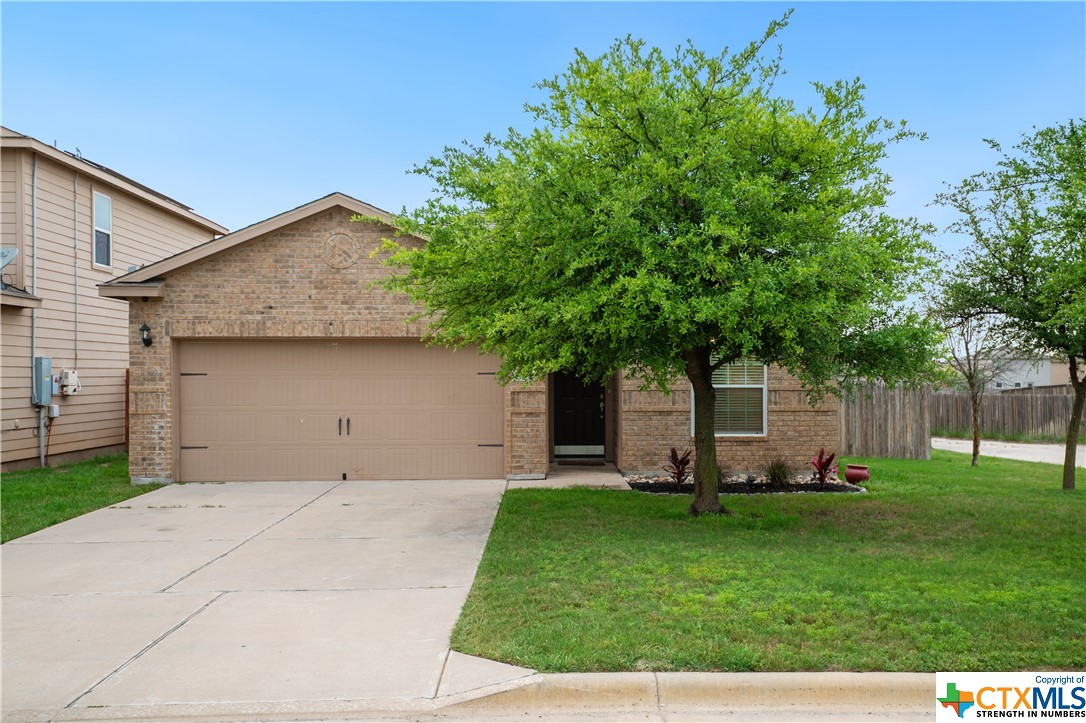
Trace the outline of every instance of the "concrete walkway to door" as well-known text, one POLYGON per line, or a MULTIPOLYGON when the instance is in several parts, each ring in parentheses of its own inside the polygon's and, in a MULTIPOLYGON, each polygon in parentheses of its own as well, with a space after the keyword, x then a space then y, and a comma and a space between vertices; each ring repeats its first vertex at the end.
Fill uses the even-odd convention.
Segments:
POLYGON ((215 719, 320 710, 333 713, 360 707, 393 709, 523 678, 534 672, 449 652, 449 635, 469 591, 505 486, 503 479, 462 481, 286 482, 174 485, 35 533, 3 546, 3 718, 12 721, 209 716, 215 719))

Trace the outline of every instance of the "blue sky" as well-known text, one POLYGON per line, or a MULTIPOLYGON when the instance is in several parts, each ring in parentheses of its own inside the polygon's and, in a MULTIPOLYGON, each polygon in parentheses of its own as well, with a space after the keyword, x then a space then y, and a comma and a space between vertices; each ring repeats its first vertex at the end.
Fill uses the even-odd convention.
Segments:
MULTIPOLYGON (((926 206, 943 185, 991 165, 995 157, 980 140, 988 136, 1011 144, 1025 131, 1086 115, 1086 2, 862 3, 572 3, 9 3, 2 4, 2 122, 6 126, 105 164, 191 206, 198 212, 234 230, 337 190, 391 211, 418 205, 430 190, 425 179, 404 172, 448 145, 529 124, 521 106, 539 97, 533 83, 564 71, 576 48, 598 56, 617 38, 630 34, 667 49, 689 39, 705 51, 740 47, 761 34, 770 20, 795 6, 790 26, 778 35, 789 76, 777 87, 805 107, 811 98, 809 82, 862 77, 869 114, 902 119, 930 138, 895 147, 884 165, 894 178, 893 212, 946 225, 947 211, 926 206)), ((955 251, 962 241, 943 237, 941 245, 955 251)))

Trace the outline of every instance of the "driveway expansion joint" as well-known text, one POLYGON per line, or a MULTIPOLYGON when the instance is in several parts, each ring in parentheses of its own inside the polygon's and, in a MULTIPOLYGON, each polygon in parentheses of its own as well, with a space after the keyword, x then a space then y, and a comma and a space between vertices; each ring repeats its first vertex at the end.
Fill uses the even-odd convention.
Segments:
POLYGON ((175 632, 179 630, 221 598, 228 593, 224 592, 218 594, 154 640, 128 659, 65 706, 66 710, 75 707, 78 702, 87 696, 104 683, 115 676, 175 632))
POLYGON ((448 664, 449 658, 451 654, 451 649, 447 649, 445 653, 439 674, 437 677, 432 693, 427 697, 431 699, 436 698, 441 687, 442 679, 444 678, 448 664))
POLYGON ((343 484, 337 483, 312 499, 293 510, 285 516, 247 537, 233 547, 214 558, 199 566, 157 592, 166 592, 197 573, 231 554, 254 539, 308 507, 343 484))

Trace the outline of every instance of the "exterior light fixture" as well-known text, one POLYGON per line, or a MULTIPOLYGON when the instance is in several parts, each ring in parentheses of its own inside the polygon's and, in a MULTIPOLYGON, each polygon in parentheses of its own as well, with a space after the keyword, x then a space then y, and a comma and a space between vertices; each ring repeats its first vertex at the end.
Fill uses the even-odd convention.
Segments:
POLYGON ((152 345, 153 339, 150 332, 150 328, 146 322, 139 327, 140 337, 144 346, 148 347, 152 345))

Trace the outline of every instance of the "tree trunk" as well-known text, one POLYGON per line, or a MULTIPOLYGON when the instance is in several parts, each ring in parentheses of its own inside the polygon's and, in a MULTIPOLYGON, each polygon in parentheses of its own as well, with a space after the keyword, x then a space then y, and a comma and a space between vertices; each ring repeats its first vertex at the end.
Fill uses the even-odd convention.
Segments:
POLYGON ((710 355, 708 347, 690 351, 685 355, 687 375, 693 389, 695 458, 694 473, 694 499, 689 509, 691 515, 730 513, 720 505, 718 490, 718 468, 716 455, 714 422, 715 390, 712 384, 710 355))
POLYGON ((971 384, 970 389, 971 414, 972 426, 972 458, 971 465, 975 467, 978 463, 981 437, 980 422, 979 393, 971 384))
POLYGON ((1075 490, 1076 461, 1078 438, 1081 428, 1084 405, 1086 401, 1086 378, 1079 380, 1077 358, 1070 354, 1070 379, 1074 392, 1071 416, 1069 423, 1066 439, 1062 487, 1066 490, 1075 490))

